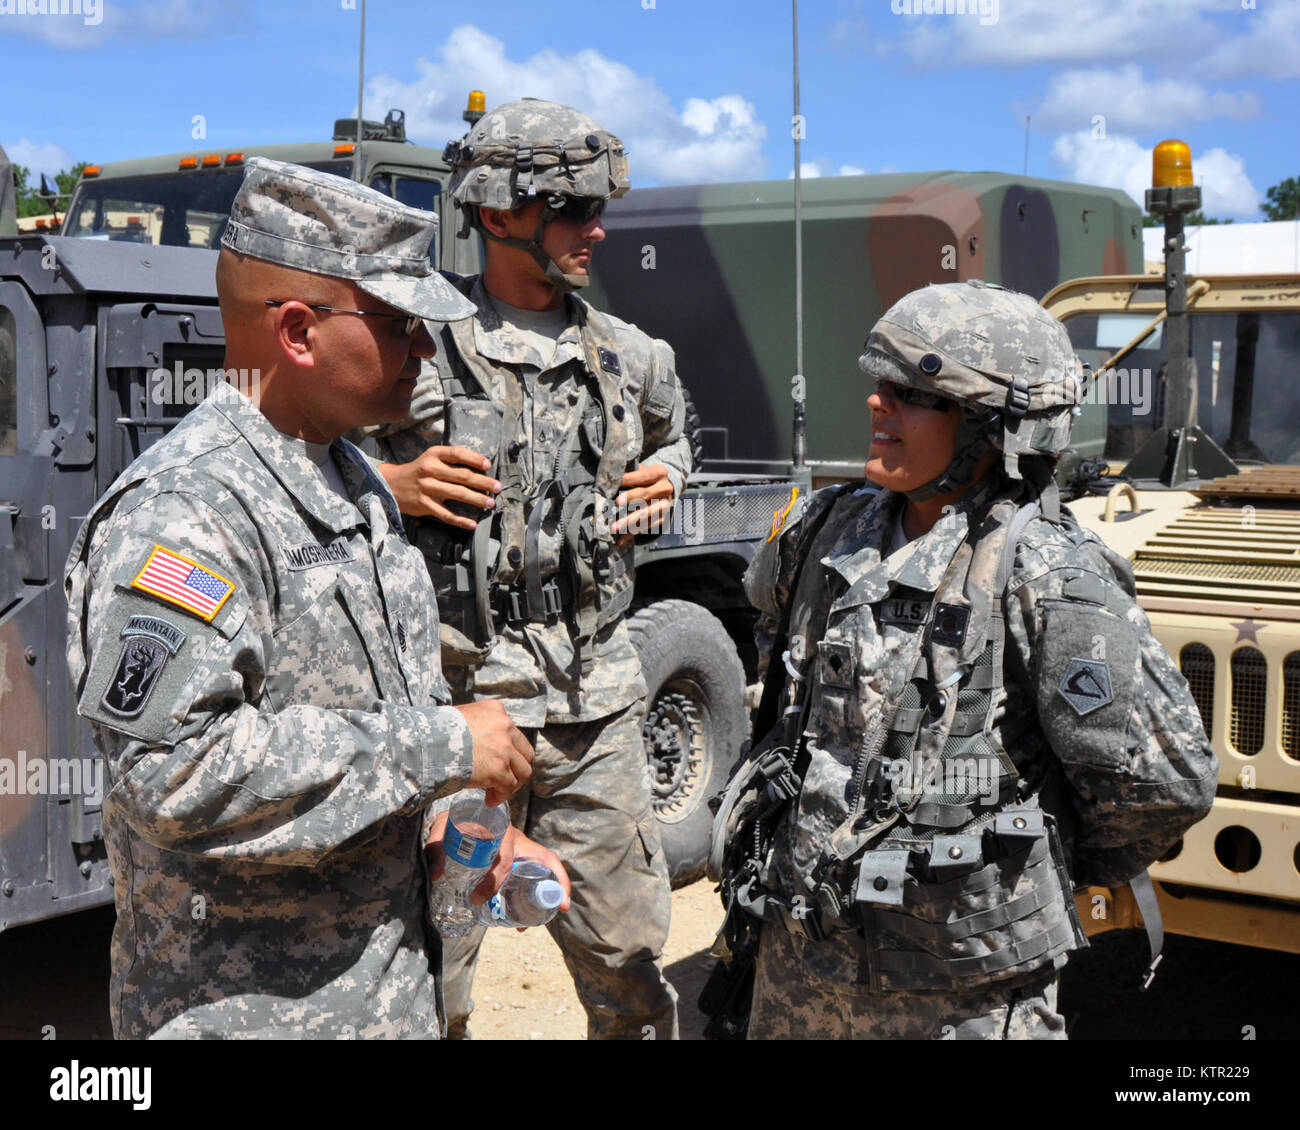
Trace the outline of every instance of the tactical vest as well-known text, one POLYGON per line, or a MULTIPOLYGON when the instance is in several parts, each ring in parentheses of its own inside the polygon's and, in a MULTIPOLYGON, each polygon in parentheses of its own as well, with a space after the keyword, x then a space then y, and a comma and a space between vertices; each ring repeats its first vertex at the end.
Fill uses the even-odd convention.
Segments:
POLYGON ((465 445, 491 458, 490 474, 503 484, 490 515, 452 503, 452 509, 478 519, 475 531, 462 530, 428 518, 413 523, 412 538, 426 556, 438 599, 445 664, 474 666, 484 661, 498 632, 506 624, 570 622, 585 671, 590 661, 591 643, 597 632, 623 615, 633 599, 632 548, 618 549, 610 529, 620 481, 628 468, 628 429, 618 354, 599 312, 589 309, 580 330, 586 366, 582 377, 581 424, 546 476, 526 491, 523 461, 529 454, 511 439, 510 430, 525 411, 524 389, 511 370, 500 383, 505 403, 494 400, 492 374, 501 370, 476 352, 473 319, 447 324, 440 333, 440 346, 448 371, 442 379, 447 400, 445 445, 465 445), (561 551, 557 560, 542 560, 541 534, 560 534, 561 551))
MULTIPOLYGON (((805 878, 814 907, 794 906, 768 888, 768 860, 755 860, 753 880, 736 891, 740 907, 807 938, 855 930, 873 991, 962 990, 1031 973, 1087 942, 1076 915, 1061 843, 1052 817, 1040 807, 1038 795, 1021 796, 1017 770, 993 731, 993 717, 1005 698, 1002 681, 1005 634, 1002 605, 1018 534, 1039 509, 1002 500, 991 507, 954 554, 903 667, 911 672, 902 689, 868 720, 853 770, 848 816, 828 838, 812 875, 805 878)), ((818 647, 799 677, 811 679, 828 652, 818 647)))

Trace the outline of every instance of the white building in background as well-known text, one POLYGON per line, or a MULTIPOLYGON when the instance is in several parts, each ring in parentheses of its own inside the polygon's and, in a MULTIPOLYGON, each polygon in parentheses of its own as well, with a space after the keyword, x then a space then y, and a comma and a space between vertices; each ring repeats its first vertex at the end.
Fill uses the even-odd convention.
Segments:
MULTIPOLYGON (((1186 227, 1187 268, 1188 274, 1263 274, 1300 273, 1300 221, 1281 221, 1193 226, 1186 227)), ((1148 271, 1163 271, 1163 226, 1143 228, 1144 254, 1148 271)))

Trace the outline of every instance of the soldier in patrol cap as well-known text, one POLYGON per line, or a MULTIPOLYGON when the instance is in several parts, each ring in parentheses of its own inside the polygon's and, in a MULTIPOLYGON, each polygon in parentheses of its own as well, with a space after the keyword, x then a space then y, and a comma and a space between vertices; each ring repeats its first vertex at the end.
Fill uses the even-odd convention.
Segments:
POLYGON ((1087 944, 1071 897, 1074 884, 1132 885, 1149 926, 1157 915, 1146 868, 1211 807, 1218 767, 1186 684, 1135 602, 1131 570, 1061 507, 1052 474, 1087 381, 1063 327, 1030 297, 973 281, 931 286, 903 297, 872 329, 859 365, 877 384, 868 400, 872 430, 866 482, 826 489, 796 504, 778 536, 761 549, 746 576, 746 590, 762 614, 772 718, 789 707, 732 781, 716 816, 711 870, 722 882, 731 909, 719 952, 733 963, 758 940, 749 1038, 1065 1038, 1055 997, 1067 952, 1087 944))
MULTIPOLYGON (((426 1036, 439 1034, 436 940, 426 935, 427 880, 422 823, 429 802, 468 785, 483 788, 500 804, 529 778, 532 749, 498 703, 452 707, 438 663, 436 605, 422 557, 405 539, 396 506, 382 478, 341 433, 358 421, 391 422, 406 413, 420 361, 435 349, 422 321, 464 318, 473 308, 430 269, 428 254, 437 219, 351 182, 302 167, 254 158, 235 200, 217 266, 217 289, 227 336, 226 366, 252 372, 251 399, 226 384, 122 473, 84 523, 68 561, 69 663, 79 711, 91 724, 112 785, 102 811, 118 911, 112 951, 111 1012, 117 1037, 426 1036)), ((557 857, 517 834, 508 838, 488 887, 498 885, 516 851, 540 858, 562 874, 557 857)))
MULTIPOLYGON (((385 473, 404 513, 421 517, 413 530, 440 595, 444 661, 457 701, 500 696, 517 724, 537 738, 533 781, 513 803, 520 826, 558 849, 574 877, 575 911, 550 923, 586 1010, 591 1038, 642 1038, 649 1027, 662 1039, 676 1034, 676 996, 660 972, 670 910, 669 879, 651 806, 642 734, 645 686, 623 619, 633 593, 632 533, 651 530, 668 513, 692 467, 689 440, 683 436, 684 404, 670 347, 581 300, 606 203, 629 188, 623 144, 588 116, 551 102, 524 98, 489 111, 444 154, 453 172, 449 191, 463 210, 462 236, 473 226, 484 239, 483 275, 451 281, 478 309, 473 319, 440 328, 438 356, 424 366, 408 420, 381 439, 385 473)), ((480 933, 447 949, 448 1013, 454 1035, 464 1029, 480 933)))

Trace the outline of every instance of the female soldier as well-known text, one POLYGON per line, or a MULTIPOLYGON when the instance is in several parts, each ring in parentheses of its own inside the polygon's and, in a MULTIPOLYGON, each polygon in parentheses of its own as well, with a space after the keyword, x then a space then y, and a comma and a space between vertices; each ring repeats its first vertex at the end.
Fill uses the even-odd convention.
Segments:
POLYGON ((1073 884, 1121 886, 1144 872, 1211 805, 1218 768, 1186 684, 1134 601, 1130 568, 1061 508, 1052 475, 1087 379, 1062 327, 1033 299, 988 283, 932 285, 902 298, 873 328, 859 366, 876 381, 871 408, 870 485, 827 488, 791 514, 755 559, 745 580, 751 601, 765 614, 759 630, 784 678, 783 726, 757 748, 763 771, 737 775, 719 813, 714 835, 730 907, 762 919, 749 1037, 1064 1038, 1064 1024, 1055 1007, 1058 974, 1069 951, 1087 944, 1072 902, 1073 884))

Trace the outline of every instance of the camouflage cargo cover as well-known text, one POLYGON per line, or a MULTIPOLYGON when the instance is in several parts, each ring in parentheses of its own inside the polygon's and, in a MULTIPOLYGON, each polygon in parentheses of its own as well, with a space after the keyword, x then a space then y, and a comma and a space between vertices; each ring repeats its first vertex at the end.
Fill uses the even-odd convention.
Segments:
POLYGON ((437 1035, 437 957, 424 933, 425 873, 420 837, 421 811, 432 799, 459 788, 472 773, 472 739, 460 713, 448 708, 437 656, 437 619, 423 559, 405 540, 390 493, 357 450, 341 439, 333 447, 351 502, 330 491, 313 462, 239 393, 224 386, 125 471, 87 518, 68 562, 69 665, 81 712, 92 724, 112 788, 102 807, 118 911, 112 954, 111 1010, 118 1037, 275 1036, 356 1037, 437 1035))

